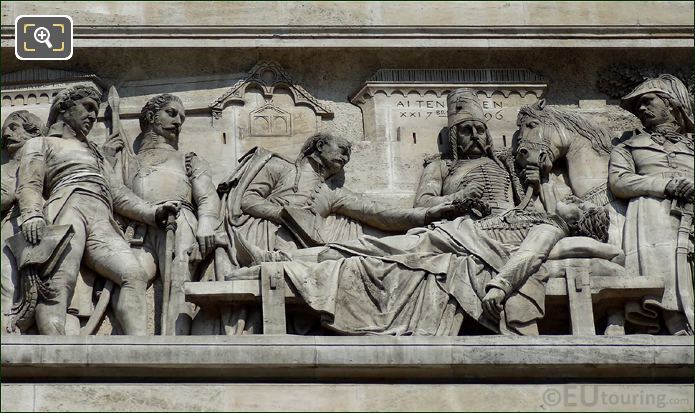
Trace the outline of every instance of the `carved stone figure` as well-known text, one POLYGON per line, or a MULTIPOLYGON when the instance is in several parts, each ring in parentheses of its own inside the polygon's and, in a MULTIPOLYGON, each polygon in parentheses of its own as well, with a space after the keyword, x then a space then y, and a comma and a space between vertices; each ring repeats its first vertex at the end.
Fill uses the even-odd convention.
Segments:
POLYGON ((609 181, 613 194, 628 201, 623 240, 627 271, 647 277, 663 277, 665 281, 664 295, 655 304, 663 310, 664 321, 670 334, 693 334, 693 291, 691 265, 687 256, 692 253, 692 243, 688 235, 692 233, 693 175, 693 139, 687 134, 693 131, 693 113, 687 90, 681 81, 670 75, 661 75, 643 82, 621 100, 621 106, 638 117, 644 127, 629 139, 615 147, 610 156, 609 181))
POLYGON ((71 225, 74 232, 67 249, 46 284, 55 295, 51 300, 41 300, 36 307, 37 328, 40 334, 65 334, 66 311, 74 290, 81 261, 101 275, 118 284, 121 289, 116 314, 126 334, 144 335, 146 330, 145 291, 147 276, 116 225, 111 211, 151 225, 164 225, 167 214, 177 213, 177 207, 171 203, 155 206, 148 204, 134 194, 113 177, 99 148, 87 138, 97 118, 100 94, 91 87, 75 86, 63 90, 56 95, 50 109, 48 123, 50 127, 47 136, 31 139, 25 145, 19 169, 19 182, 17 191, 22 223, 21 230, 30 244, 40 244, 46 225, 71 225))
MULTIPOLYGON (((293 262, 282 263, 286 277, 304 301, 322 315, 322 323, 334 331, 346 334, 443 335, 458 335, 464 317, 470 317, 493 331, 508 334, 538 334, 537 321, 543 317, 546 274, 537 271, 560 240, 568 236, 587 236, 600 241, 607 239, 608 215, 604 208, 581 202, 576 198, 568 202, 558 202, 557 215, 517 210, 475 221, 464 217, 435 223, 431 227, 413 229, 406 234, 381 238, 361 237, 356 240, 313 249, 313 256, 306 251, 289 252, 293 262), (310 256, 317 262, 308 262, 310 256)), ((261 260, 265 259, 263 253, 251 244, 247 248, 261 260)))
POLYGON ((163 94, 151 98, 141 110, 140 119, 141 134, 135 138, 138 148, 128 163, 126 184, 138 196, 153 205, 162 205, 173 202, 181 206, 180 213, 176 219, 172 246, 167 234, 170 230, 151 227, 136 222, 131 242, 147 274, 149 284, 158 273, 163 277, 164 293, 162 334, 188 334, 194 309, 185 303, 181 291, 183 282, 192 280, 198 263, 215 249, 215 231, 219 224, 220 201, 210 175, 207 163, 194 153, 183 153, 178 151, 179 135, 185 119, 185 111, 181 100, 174 95, 163 94), (170 254, 173 248, 173 260, 170 254))
MULTIPOLYGON (((438 159, 427 163, 421 176, 414 203, 415 207, 431 207, 442 203, 473 197, 480 198, 490 205, 493 214, 511 209, 515 204, 515 194, 518 202, 519 182, 513 178, 513 163, 501 161, 498 153, 493 150, 492 141, 485 119, 483 109, 474 90, 463 88, 452 91, 447 97, 448 115, 449 139, 453 159, 438 159)), ((512 159, 502 155, 503 160, 512 159)))
POLYGON ((1 192, 0 196, 2 219, 2 232, 1 282, 2 333, 6 333, 10 323, 10 311, 19 298, 19 292, 17 288, 19 280, 19 273, 15 259, 6 243, 7 239, 20 232, 20 212, 16 200, 16 192, 19 162, 23 153, 22 149, 27 140, 44 134, 43 122, 35 115, 25 110, 10 113, 2 126, 2 147, 7 153, 9 160, 1 167, 1 192))
MULTIPOLYGON (((349 141, 326 134, 317 134, 307 139, 296 161, 292 162, 261 148, 255 149, 242 158, 236 171, 217 188, 223 195, 225 229, 229 235, 229 247, 225 250, 217 248, 215 258, 215 279, 221 281, 239 267, 256 264, 259 260, 246 250, 245 245, 249 244, 264 251, 263 259, 284 260, 287 252, 332 242, 353 240, 362 234, 362 223, 386 231, 404 231, 442 218, 476 201, 443 204, 430 208, 391 208, 367 199, 343 187, 341 181, 344 165, 350 161, 351 145, 349 141)), ((246 332, 260 332, 260 325, 253 320, 259 320, 257 309, 246 306, 223 310, 222 319, 226 331, 238 331, 226 324, 226 320, 243 319, 246 332)), ((301 311, 290 317, 293 333, 305 334, 312 326, 301 311)), ((201 334, 198 321, 204 317, 197 317, 194 334, 201 334)), ((476 209, 484 211, 486 206, 478 201, 476 209)))
POLYGON ((335 221, 326 225, 326 219, 332 215, 340 215, 385 231, 402 231, 434 221, 455 208, 449 203, 430 208, 390 208, 369 200, 345 188, 334 178, 343 173, 343 168, 350 159, 351 145, 349 141, 326 134, 318 134, 309 138, 303 146, 296 161, 290 162, 278 156, 261 149, 257 149, 242 159, 242 163, 232 177, 219 187, 224 191, 233 189, 225 199, 227 205, 225 223, 229 233, 235 232, 253 244, 267 251, 277 250, 286 251, 322 244, 331 241, 343 241, 358 237, 362 232, 355 230, 350 221, 335 221))
POLYGON ((581 116, 547 106, 543 99, 533 105, 522 107, 517 117, 518 133, 518 140, 515 144, 515 158, 527 190, 531 190, 540 200, 544 208, 551 213, 558 199, 563 199, 567 194, 568 187, 575 196, 599 206, 608 206, 611 218, 611 229, 608 243, 620 246, 621 232, 623 223, 624 207, 621 201, 616 201, 607 189, 608 162, 610 152, 613 146, 609 132, 604 128, 594 125, 581 116), (566 179, 552 173, 556 163, 564 158, 566 166, 566 179))

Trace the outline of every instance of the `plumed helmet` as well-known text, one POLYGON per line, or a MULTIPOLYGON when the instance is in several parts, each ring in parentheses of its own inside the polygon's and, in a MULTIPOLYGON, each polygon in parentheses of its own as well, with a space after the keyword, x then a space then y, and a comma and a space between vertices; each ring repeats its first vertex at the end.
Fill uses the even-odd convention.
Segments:
POLYGON ((693 112, 690 98, 686 87, 681 80, 670 74, 662 74, 655 78, 649 78, 641 83, 627 95, 622 98, 620 106, 638 116, 637 109, 637 102, 642 95, 649 93, 660 93, 668 95, 676 107, 676 109, 680 111, 681 127, 688 132, 692 131, 695 123, 693 117, 693 112))

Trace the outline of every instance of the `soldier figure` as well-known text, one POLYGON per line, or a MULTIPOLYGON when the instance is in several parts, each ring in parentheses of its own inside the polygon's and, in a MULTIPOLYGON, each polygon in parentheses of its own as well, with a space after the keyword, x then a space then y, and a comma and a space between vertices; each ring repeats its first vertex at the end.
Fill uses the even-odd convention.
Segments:
POLYGON ((447 97, 449 138, 452 159, 439 159, 427 163, 420 179, 414 203, 415 207, 432 206, 468 197, 478 197, 489 204, 494 215, 513 208, 517 189, 519 185, 513 174, 513 164, 510 157, 505 157, 511 162, 502 162, 493 151, 492 140, 487 126, 482 107, 474 90, 465 88, 452 91, 447 97))
POLYGON ((115 282, 121 287, 120 300, 115 309, 116 315, 126 334, 141 335, 146 334, 146 309, 145 292, 147 276, 119 230, 113 218, 113 211, 130 218, 153 225, 164 225, 168 214, 177 213, 177 208, 172 202, 154 207, 136 196, 111 175, 99 148, 87 138, 97 118, 100 94, 91 87, 78 85, 63 90, 56 95, 50 109, 48 123, 50 127, 47 136, 31 139, 25 144, 19 170, 18 198, 22 222, 21 229, 29 244, 39 244, 45 225, 72 225, 74 234, 65 253, 48 283, 55 296, 52 300, 42 300, 36 306, 36 318, 39 334, 64 335, 67 306, 73 294, 81 261, 101 275, 115 282))
POLYGON ((688 251, 692 252, 692 245, 688 238, 688 232, 692 231, 692 198, 695 191, 693 180, 693 139, 687 134, 693 131, 693 113, 686 86, 672 75, 661 75, 656 78, 646 80, 621 100, 621 106, 639 118, 644 128, 626 141, 616 146, 611 153, 609 168, 609 183, 614 196, 629 200, 623 234, 623 246, 626 256, 627 273, 664 278, 666 284, 663 296, 659 301, 667 328, 671 334, 693 334, 693 292, 691 264, 687 262, 688 251))
POLYGON ((2 128, 2 146, 7 152, 9 158, 8 162, 2 165, 1 176, 2 191, 0 196, 2 216, 2 261, 1 272, 2 322, 2 333, 6 332, 10 321, 6 315, 17 300, 19 291, 17 289, 19 272, 14 257, 6 244, 7 239, 20 231, 20 215, 16 200, 17 175, 23 147, 27 140, 44 134, 42 122, 37 116, 25 110, 20 110, 10 114, 5 121, 2 128))
MULTIPOLYGON (((194 153, 182 153, 178 151, 180 129, 185 120, 185 111, 181 100, 174 95, 164 94, 151 98, 141 110, 140 119, 141 134, 135 139, 140 145, 134 158, 130 163, 127 185, 139 196, 154 205, 160 205, 172 202, 180 203, 181 209, 177 219, 174 242, 174 260, 166 256, 166 231, 148 227, 135 231, 136 239, 135 243, 143 246, 136 250, 151 283, 158 271, 163 274, 167 266, 171 266, 169 273, 171 278, 169 305, 163 306, 171 309, 171 316, 165 315, 165 323, 176 321, 176 334, 188 334, 193 309, 185 303, 182 291, 184 281, 191 281, 197 261, 209 254, 215 247, 214 233, 219 223, 220 202, 206 163, 194 153), (138 235, 143 238, 137 243, 138 235)), ((166 334, 174 333, 164 328, 166 334)))

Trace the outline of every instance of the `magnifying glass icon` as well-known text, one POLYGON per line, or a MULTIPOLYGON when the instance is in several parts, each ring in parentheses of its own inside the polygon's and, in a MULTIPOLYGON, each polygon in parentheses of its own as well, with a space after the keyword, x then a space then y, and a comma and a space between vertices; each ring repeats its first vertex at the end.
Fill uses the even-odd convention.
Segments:
POLYGON ((44 27, 38 27, 34 32, 34 38, 38 43, 42 43, 47 45, 47 47, 52 49, 52 45, 50 41, 50 34, 49 30, 44 27))

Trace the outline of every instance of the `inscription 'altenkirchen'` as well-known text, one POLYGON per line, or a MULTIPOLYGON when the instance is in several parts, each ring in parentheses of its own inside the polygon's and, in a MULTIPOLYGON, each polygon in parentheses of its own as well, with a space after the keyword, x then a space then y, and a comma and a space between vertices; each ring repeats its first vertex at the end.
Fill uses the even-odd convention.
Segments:
POLYGON ((527 71, 521 71, 526 75, 520 80, 517 68, 505 76, 505 70, 488 71, 479 69, 473 72, 463 70, 442 70, 435 73, 431 71, 395 70, 380 70, 352 96, 351 102, 361 108, 363 113, 365 137, 368 140, 398 141, 401 136, 423 137, 412 140, 432 147, 426 150, 436 150, 437 138, 446 125, 446 95, 453 90, 462 87, 467 87, 475 90, 482 107, 486 121, 490 122, 494 143, 499 147, 505 146, 511 142, 510 138, 516 129, 516 114, 521 106, 532 104, 544 95, 546 88, 545 80, 527 71))
MULTIPOLYGON (((411 117, 428 119, 433 116, 447 118, 445 101, 435 100, 407 100, 400 100, 396 102, 396 107, 399 111, 398 117, 411 117)), ((489 100, 481 100, 481 104, 484 111, 485 118, 489 121, 493 119, 500 120, 505 119, 502 111, 503 105, 501 101, 489 100)))

